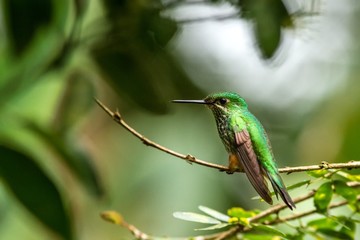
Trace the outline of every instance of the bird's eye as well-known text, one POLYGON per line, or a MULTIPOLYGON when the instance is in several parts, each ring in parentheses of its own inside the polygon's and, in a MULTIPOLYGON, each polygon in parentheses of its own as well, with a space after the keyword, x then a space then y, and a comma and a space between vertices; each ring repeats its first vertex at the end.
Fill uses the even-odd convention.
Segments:
POLYGON ((220 98, 219 101, 220 104, 223 105, 224 105, 228 102, 226 98, 220 98))

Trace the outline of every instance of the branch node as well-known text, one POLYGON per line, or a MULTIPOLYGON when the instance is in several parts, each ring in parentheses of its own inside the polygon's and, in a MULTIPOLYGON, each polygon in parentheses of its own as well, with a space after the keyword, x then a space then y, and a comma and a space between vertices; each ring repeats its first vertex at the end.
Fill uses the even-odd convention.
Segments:
POLYGON ((325 161, 322 161, 319 166, 321 169, 329 169, 329 163, 325 161))
POLYGON ((120 122, 121 120, 121 116, 118 110, 116 110, 113 114, 113 118, 116 122, 120 122))
POLYGON ((196 162, 196 158, 193 156, 189 154, 187 154, 185 158, 186 159, 188 163, 192 165, 193 162, 196 162))
POLYGON ((150 146, 151 145, 147 139, 144 139, 146 138, 142 136, 141 139, 142 143, 147 146, 150 146))
MULTIPOLYGON (((352 160, 347 163, 352 164, 357 161, 352 160)), ((354 167, 351 167, 347 168, 347 170, 352 170, 353 168, 354 167)))

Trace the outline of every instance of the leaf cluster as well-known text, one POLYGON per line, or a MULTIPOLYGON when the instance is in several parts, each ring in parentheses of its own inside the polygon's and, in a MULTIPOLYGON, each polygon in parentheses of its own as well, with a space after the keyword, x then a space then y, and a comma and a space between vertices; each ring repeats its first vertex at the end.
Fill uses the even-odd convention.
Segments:
MULTIPOLYGON (((276 210, 272 211, 268 209, 264 211, 256 210, 245 210, 239 207, 229 209, 226 214, 221 213, 203 206, 198 208, 207 215, 188 212, 178 212, 174 213, 174 217, 184 220, 209 224, 211 226, 197 229, 195 230, 213 230, 225 228, 226 229, 236 228, 236 231, 238 239, 272 239, 279 237, 289 239, 303 239, 310 236, 316 239, 354 239, 356 228, 359 223, 359 215, 360 183, 359 175, 355 175, 342 171, 324 170, 308 171, 307 173, 311 176, 315 177, 315 180, 306 180, 288 187, 289 190, 298 188, 306 184, 307 186, 320 185, 309 193, 307 197, 299 197, 302 199, 312 201, 315 210, 310 210, 301 211, 300 201, 295 200, 297 203, 297 210, 286 216, 280 216, 280 211, 276 210), (349 210, 336 211, 331 209, 343 206, 349 210), (283 231, 279 224, 286 225, 289 231, 283 231), (308 215, 314 215, 309 220, 308 215), (263 214, 267 211, 270 213, 263 214)), ((221 232, 216 235, 221 237, 221 232)), ((229 230, 223 230, 224 233, 229 230)))

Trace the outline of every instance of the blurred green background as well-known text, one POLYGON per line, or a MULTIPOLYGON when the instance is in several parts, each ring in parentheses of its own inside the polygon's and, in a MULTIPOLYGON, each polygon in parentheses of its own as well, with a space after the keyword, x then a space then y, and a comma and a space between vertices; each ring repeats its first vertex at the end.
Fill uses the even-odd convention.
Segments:
MULTIPOLYGON (((145 232, 156 235, 179 236, 194 235, 195 225, 174 219, 171 214, 176 211, 196 211, 198 205, 204 205, 223 212, 232 207, 267 209, 267 205, 251 198, 256 194, 243 174, 226 175, 215 170, 189 164, 144 145, 114 122, 94 103, 94 96, 113 109, 118 109, 127 122, 145 136, 167 147, 214 163, 227 164, 227 155, 217 134, 214 120, 209 111, 200 106, 171 105, 171 99, 199 99, 214 91, 236 91, 246 99, 252 112, 258 117, 268 131, 279 166, 295 166, 327 162, 343 162, 359 159, 360 111, 360 54, 359 37, 360 3, 352 1, 301 1, 298 5, 288 1, 180 0, 62 0, 0 0, 0 239, 130 239, 131 235, 126 231, 101 220, 98 213, 111 209, 121 212, 125 219, 145 232)), ((303 172, 284 176, 285 183, 289 185, 308 177, 303 172)), ((301 195, 302 190, 290 192, 293 197, 301 195)))

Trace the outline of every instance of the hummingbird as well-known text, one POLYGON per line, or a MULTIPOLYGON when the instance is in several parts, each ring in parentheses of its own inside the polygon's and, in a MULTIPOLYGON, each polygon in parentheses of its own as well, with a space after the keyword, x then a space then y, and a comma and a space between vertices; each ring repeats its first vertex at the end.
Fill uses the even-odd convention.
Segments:
POLYGON ((244 171, 250 182, 262 199, 269 204, 273 203, 266 179, 270 181, 276 197, 280 196, 286 205, 292 210, 296 207, 288 193, 284 182, 279 174, 268 136, 267 135, 264 128, 257 118, 248 110, 248 106, 246 102, 241 96, 236 93, 228 92, 221 92, 208 95, 202 100, 174 100, 171 102, 178 103, 205 104, 211 110, 214 115, 219 135, 229 155, 229 174, 239 170, 244 171))

